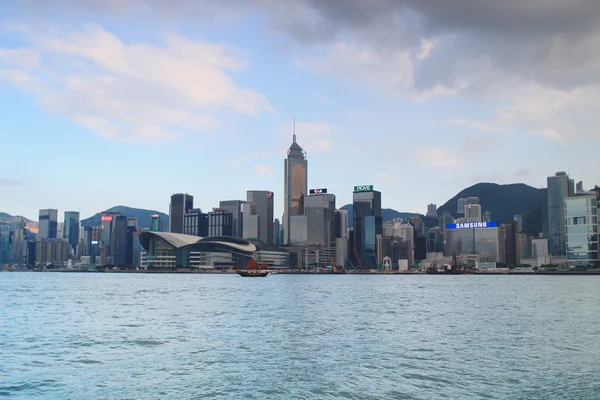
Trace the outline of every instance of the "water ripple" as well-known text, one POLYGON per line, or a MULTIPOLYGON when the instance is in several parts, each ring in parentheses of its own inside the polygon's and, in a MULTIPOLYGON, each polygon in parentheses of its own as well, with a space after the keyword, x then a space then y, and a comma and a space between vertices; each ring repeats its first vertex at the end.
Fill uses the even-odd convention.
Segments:
POLYGON ((449 398, 474 399, 533 399, 560 398, 595 399, 600 391, 600 362, 597 292, 599 277, 511 277, 345 276, 275 275, 263 280, 249 280, 230 275, 49 274, 3 273, 0 282, 0 396, 27 399, 66 398, 177 399, 181 398, 242 399, 426 399, 449 398))

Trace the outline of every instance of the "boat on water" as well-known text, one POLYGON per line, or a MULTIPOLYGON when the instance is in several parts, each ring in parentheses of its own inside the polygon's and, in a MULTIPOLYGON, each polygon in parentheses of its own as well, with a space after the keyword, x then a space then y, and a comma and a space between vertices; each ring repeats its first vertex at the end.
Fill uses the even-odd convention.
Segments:
POLYGON ((453 253, 452 264, 450 265, 444 265, 442 270, 439 270, 435 267, 430 267, 425 270, 426 274, 454 275, 471 274, 476 273, 474 269, 468 268, 462 268, 460 267, 455 253, 453 253))
POLYGON ((238 269, 237 274, 243 277, 265 277, 270 274, 270 270, 239 270, 238 269))
POLYGON ((237 264, 233 267, 237 274, 243 277, 265 277, 269 275, 271 271, 269 269, 266 262, 259 266, 258 262, 254 259, 250 259, 244 270, 240 269, 237 264))

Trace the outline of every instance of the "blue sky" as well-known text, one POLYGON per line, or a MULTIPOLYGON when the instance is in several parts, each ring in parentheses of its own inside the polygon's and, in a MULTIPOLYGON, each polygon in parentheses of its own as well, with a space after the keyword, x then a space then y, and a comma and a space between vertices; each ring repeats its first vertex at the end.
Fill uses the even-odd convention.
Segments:
POLYGON ((353 185, 372 184, 382 192, 383 206, 403 211, 425 212, 428 202, 440 205, 466 187, 479 182, 524 183, 543 188, 547 176, 564 169, 588 188, 600 183, 598 163, 600 90, 599 9, 589 2, 536 2, 532 8, 511 0, 490 6, 469 0, 457 0, 450 6, 429 7, 428 2, 398 1, 235 0, 230 2, 150 1, 7 1, 0 3, 0 147, 3 157, 0 172, 0 211, 36 219, 38 209, 81 210, 83 218, 117 204, 168 211, 169 196, 177 191, 191 193, 197 206, 206 210, 226 199, 245 199, 246 190, 265 189, 275 191, 277 217, 283 210, 283 160, 291 139, 294 115, 299 144, 308 152, 310 188, 325 187, 337 195, 338 206, 351 202, 353 185))

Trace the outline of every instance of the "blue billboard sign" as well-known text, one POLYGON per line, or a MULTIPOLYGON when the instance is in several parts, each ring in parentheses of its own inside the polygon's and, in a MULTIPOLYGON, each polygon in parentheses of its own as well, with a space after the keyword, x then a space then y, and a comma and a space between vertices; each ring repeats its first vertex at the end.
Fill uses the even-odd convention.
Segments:
POLYGON ((446 225, 446 229, 465 229, 486 228, 497 227, 499 223, 492 221, 490 222, 469 222, 452 224, 448 224, 446 225))

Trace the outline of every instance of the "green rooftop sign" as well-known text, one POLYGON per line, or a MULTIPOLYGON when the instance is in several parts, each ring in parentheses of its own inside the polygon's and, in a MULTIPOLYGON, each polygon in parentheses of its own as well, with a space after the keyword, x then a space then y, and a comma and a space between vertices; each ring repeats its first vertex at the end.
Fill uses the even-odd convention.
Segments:
POLYGON ((354 192, 372 191, 373 191, 373 185, 364 185, 360 186, 354 186, 354 192))

